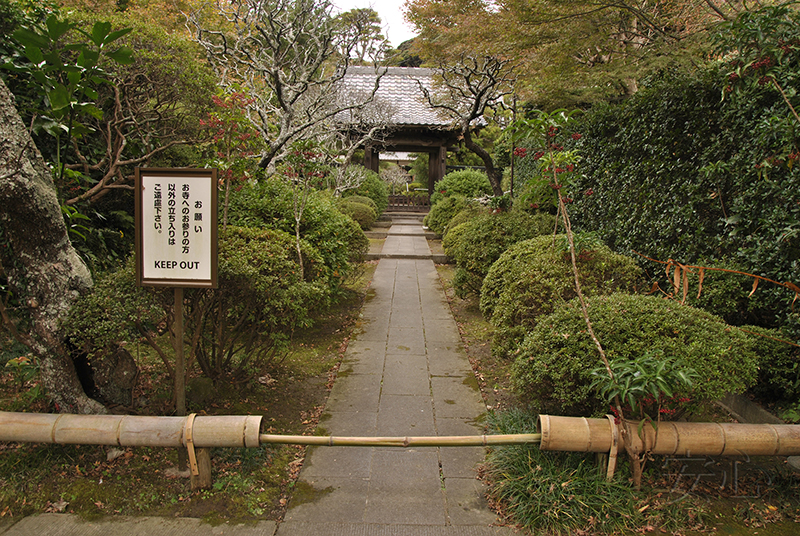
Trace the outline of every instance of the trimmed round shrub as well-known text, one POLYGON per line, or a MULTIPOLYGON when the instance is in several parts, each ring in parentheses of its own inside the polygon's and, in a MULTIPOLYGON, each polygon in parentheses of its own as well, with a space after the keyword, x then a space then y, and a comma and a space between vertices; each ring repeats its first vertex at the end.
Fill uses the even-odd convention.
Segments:
POLYGON ((467 169, 465 170, 453 171, 444 176, 440 181, 435 184, 435 191, 431 198, 431 204, 433 205, 445 198, 455 195, 461 195, 469 198, 480 197, 486 195, 492 195, 493 191, 486 173, 478 170, 467 169))
POLYGON ((450 220, 467 205, 466 197, 455 195, 444 199, 432 206, 429 211, 422 223, 438 235, 442 236, 450 220))
POLYGON ((377 204, 371 199, 367 197, 358 195, 353 195, 343 199, 347 202, 351 202, 360 203, 369 206, 377 215, 378 211, 377 204))
MULTIPOLYGON (((659 353, 684 363, 698 374, 691 393, 674 393, 688 396, 696 403, 716 400, 731 392, 742 392, 756 382, 759 359, 750 336, 738 329, 730 327, 719 318, 704 311, 659 297, 618 293, 608 296, 596 296, 589 301, 588 312, 595 333, 603 345, 610 360, 636 360, 648 354, 659 353)), ((540 411, 569 415, 601 415, 608 411, 607 403, 598 399, 591 386, 593 379, 591 371, 602 365, 596 346, 589 336, 579 303, 575 300, 556 308, 552 314, 542 318, 525 338, 511 369, 512 385, 540 411)))
MULTIPOLYGON (((575 283, 565 235, 552 236, 548 235, 526 240, 513 245, 493 264, 484 280, 481 290, 480 307, 484 316, 495 327, 492 350, 495 355, 504 356, 512 354, 541 316, 549 314, 559 305, 576 297, 575 283)), ((642 276, 642 272, 633 259, 612 252, 607 246, 599 243, 581 251, 576 259, 581 279, 581 288, 587 296, 613 293, 619 291, 633 291, 642 276)))
POLYGON ((376 213, 376 217, 384 212, 388 206, 388 197, 389 193, 387 185, 378 174, 370 170, 366 170, 365 177, 361 183, 357 188, 345 191, 341 194, 343 198, 354 196, 363 196, 372 199, 375 203, 377 208, 376 213))
POLYGON ((506 249, 517 242, 552 232, 554 227, 554 216, 543 214, 531 215, 521 211, 513 210, 496 213, 480 213, 476 217, 449 230, 443 240, 443 246, 446 254, 455 260, 457 267, 453 282, 457 295, 463 297, 471 293, 479 293, 484 278, 492 265, 506 249))
MULTIPOLYGON (((327 278, 332 288, 338 288, 343 280, 354 271, 354 263, 361 261, 369 249, 369 242, 363 231, 354 220, 337 209, 333 198, 327 192, 313 191, 310 195, 302 215, 300 230, 301 237, 318 251, 323 260, 327 278)), ((260 181, 254 185, 246 185, 239 191, 231 192, 229 211, 229 223, 236 226, 279 229, 295 236, 295 226, 293 194, 289 185, 276 178, 260 181)))
POLYGON ((443 236, 447 235, 451 229, 453 229, 459 225, 470 221, 482 214, 489 214, 489 209, 477 203, 468 203, 465 207, 451 218, 443 232, 443 236))
POLYGON ((369 205, 356 201, 351 201, 351 198, 341 200, 337 205, 340 211, 350 217, 357 222, 362 230, 369 230, 376 219, 376 212, 369 205))

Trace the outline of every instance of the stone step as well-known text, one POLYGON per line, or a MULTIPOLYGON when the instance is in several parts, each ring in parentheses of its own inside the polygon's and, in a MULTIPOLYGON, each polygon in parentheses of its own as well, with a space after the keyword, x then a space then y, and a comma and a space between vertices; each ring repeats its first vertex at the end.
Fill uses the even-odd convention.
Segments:
POLYGON ((405 259, 420 260, 431 259, 436 264, 453 264, 454 261, 446 255, 440 254, 421 255, 405 254, 368 253, 365 257, 366 261, 385 259, 405 259))

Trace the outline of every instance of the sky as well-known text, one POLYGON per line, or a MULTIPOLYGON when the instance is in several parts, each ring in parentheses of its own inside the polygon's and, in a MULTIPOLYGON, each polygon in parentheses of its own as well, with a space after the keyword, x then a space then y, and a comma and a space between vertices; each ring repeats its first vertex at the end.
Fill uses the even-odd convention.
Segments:
POLYGON ((340 12, 345 12, 355 8, 366 8, 370 7, 377 11, 381 19, 384 31, 384 35, 388 38, 392 46, 396 47, 405 41, 415 36, 410 25, 404 21, 403 13, 401 8, 406 0, 332 0, 333 5, 337 7, 340 12))

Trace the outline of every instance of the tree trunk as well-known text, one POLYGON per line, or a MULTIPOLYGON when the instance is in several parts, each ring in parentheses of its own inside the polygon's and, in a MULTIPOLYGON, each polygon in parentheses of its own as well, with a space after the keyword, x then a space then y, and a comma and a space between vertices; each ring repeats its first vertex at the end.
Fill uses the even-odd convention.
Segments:
POLYGON ((467 124, 462 130, 464 141, 466 148, 481 158, 484 163, 485 169, 493 191, 493 196, 502 196, 504 193, 502 187, 502 171, 495 168, 493 160, 489 153, 472 139, 470 127, 467 124))
POLYGON ((32 140, 14 105, 14 97, 0 78, 0 232, 9 247, 2 249, 3 264, 10 286, 27 310, 32 327, 28 343, 40 361, 42 383, 49 397, 60 412, 83 413, 105 412, 103 406, 86 395, 81 386, 73 363, 65 349, 60 323, 80 294, 88 290, 92 284, 91 274, 72 246, 56 195, 50 171, 32 140))

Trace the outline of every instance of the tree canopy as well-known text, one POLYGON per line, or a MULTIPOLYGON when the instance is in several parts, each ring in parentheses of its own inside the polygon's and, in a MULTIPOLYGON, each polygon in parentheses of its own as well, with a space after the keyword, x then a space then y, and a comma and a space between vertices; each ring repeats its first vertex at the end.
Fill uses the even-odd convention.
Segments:
POLYGON ((517 90, 522 97, 545 106, 572 105, 616 98, 634 93, 642 76, 674 63, 690 64, 708 50, 708 28, 716 22, 734 16, 744 5, 734 1, 719 5, 710 0, 684 0, 666 3, 626 0, 621 2, 574 0, 560 1, 546 0, 408 0, 407 15, 420 34, 418 47, 425 57, 440 60, 452 60, 467 51, 514 59, 519 65, 521 75, 517 90))

